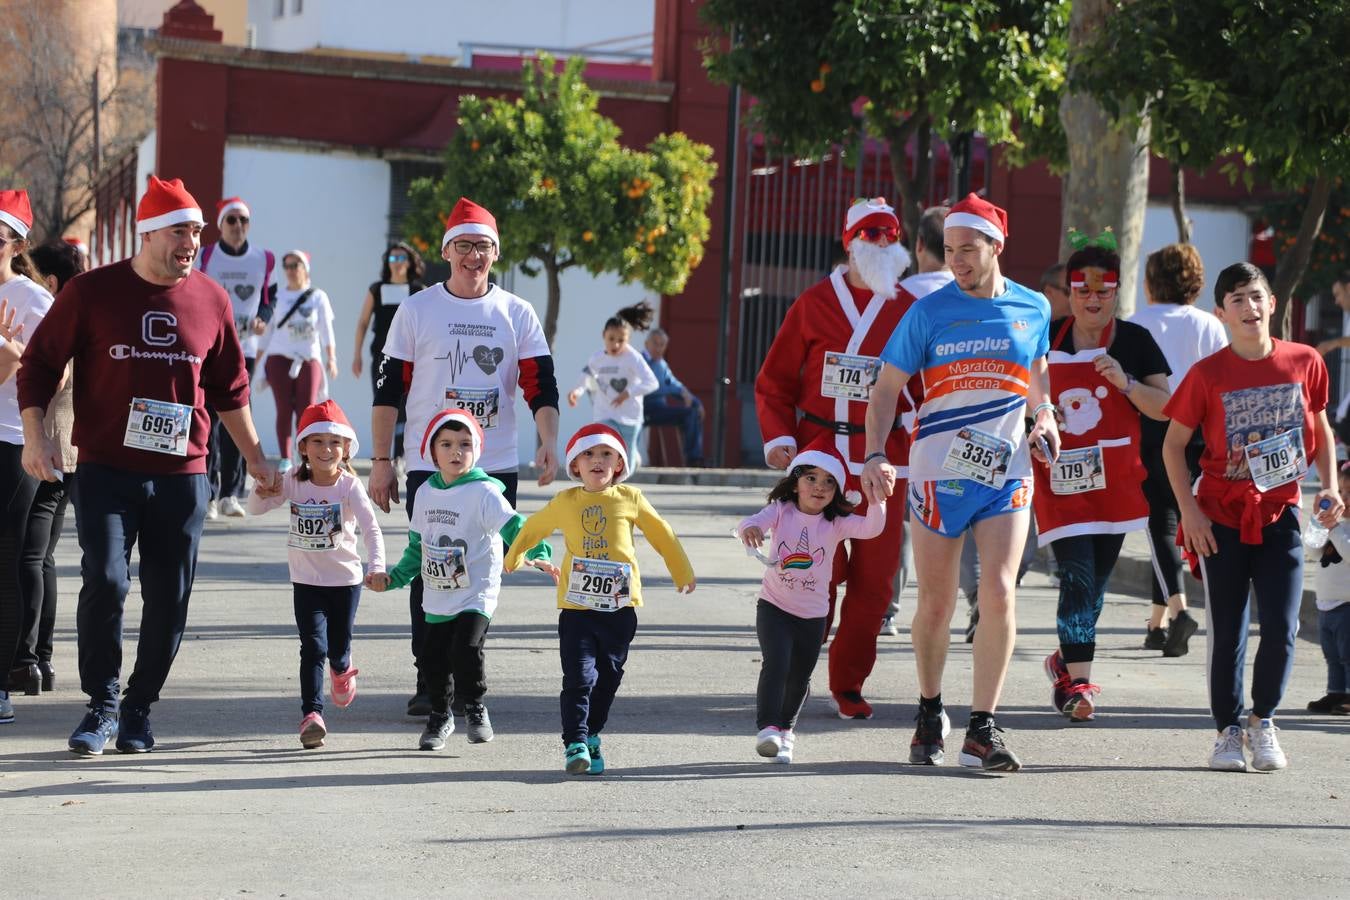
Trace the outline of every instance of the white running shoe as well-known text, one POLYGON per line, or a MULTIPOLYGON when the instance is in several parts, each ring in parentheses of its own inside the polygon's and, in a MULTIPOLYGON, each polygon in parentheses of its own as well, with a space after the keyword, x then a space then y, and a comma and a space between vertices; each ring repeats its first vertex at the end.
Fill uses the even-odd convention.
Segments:
POLYGON ((777 756, 782 746, 782 730, 775 726, 768 726, 760 731, 757 736, 756 752, 763 757, 772 758, 777 756))
POLYGON ((1276 734, 1279 730, 1268 717, 1258 721, 1255 725, 1249 724, 1245 729, 1246 742, 1251 752, 1251 765, 1253 769, 1264 772, 1275 771, 1287 767, 1287 758, 1279 744, 1276 734))
POLYGON ((210 500, 208 503, 205 516, 208 521, 212 521, 217 519, 219 515, 219 508, 216 500, 210 500))
POLYGON ((785 730, 781 732, 780 747, 775 758, 776 763, 787 764, 792 763, 795 740, 795 733, 790 730, 785 730))
POLYGON ((1218 734, 1209 759, 1209 768, 1213 770, 1244 772, 1248 769, 1243 749, 1243 731, 1238 725, 1231 725, 1218 734))
POLYGON ((220 514, 229 517, 244 517, 246 513, 243 506, 236 497, 231 496, 227 496, 220 501, 218 505, 220 514))

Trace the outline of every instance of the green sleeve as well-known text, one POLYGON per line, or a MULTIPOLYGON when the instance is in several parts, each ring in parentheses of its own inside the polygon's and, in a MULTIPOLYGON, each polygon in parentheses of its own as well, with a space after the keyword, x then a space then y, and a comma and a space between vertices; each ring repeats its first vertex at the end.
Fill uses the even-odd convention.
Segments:
POLYGON ((406 587, 420 574, 422 558, 421 539, 419 533, 410 529, 408 533, 409 542, 398 563, 386 572, 390 579, 389 589, 406 587))
MULTIPOLYGON (((519 534, 522 526, 526 520, 521 514, 517 513, 499 530, 508 552, 519 534)), ((553 552, 551 546, 546 539, 538 543, 524 554, 524 558, 529 561, 540 560, 550 561, 553 557, 553 552)))

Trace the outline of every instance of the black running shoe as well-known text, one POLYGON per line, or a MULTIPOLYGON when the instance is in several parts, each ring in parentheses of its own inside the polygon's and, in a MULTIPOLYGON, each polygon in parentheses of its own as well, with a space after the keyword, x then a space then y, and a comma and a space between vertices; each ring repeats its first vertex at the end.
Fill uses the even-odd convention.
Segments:
POLYGON ((910 746, 909 763, 917 765, 941 765, 944 760, 944 737, 950 730, 949 720, 944 710, 936 714, 926 714, 921 708, 915 717, 916 723, 916 730, 910 746))
POLYGON ((445 746, 446 740, 454 730, 454 724, 453 717, 448 714, 441 714, 431 713, 429 717, 424 731, 419 740, 419 750, 427 751, 442 750, 445 746))
POLYGON ((1350 700, 1350 694, 1334 693, 1329 692, 1320 699, 1308 702, 1306 709, 1310 712, 1325 714, 1344 714, 1339 712, 1350 700))
POLYGON ((1188 644, 1189 640, 1198 630, 1198 623, 1183 609, 1172 621, 1168 630, 1167 638, 1163 653, 1164 657, 1179 657, 1187 655, 1189 649, 1188 644))
POLYGON ((999 727, 991 719, 981 726, 968 728, 964 743, 958 757, 960 765, 968 767, 979 767, 986 771, 1003 772, 1014 772, 1020 769, 1021 765, 1019 758, 1005 745, 1003 738, 1003 729, 999 727))
POLYGON ((1151 651, 1162 651, 1166 648, 1168 634, 1165 628, 1160 627, 1156 628, 1147 628, 1146 636, 1143 643, 1143 649, 1151 651))

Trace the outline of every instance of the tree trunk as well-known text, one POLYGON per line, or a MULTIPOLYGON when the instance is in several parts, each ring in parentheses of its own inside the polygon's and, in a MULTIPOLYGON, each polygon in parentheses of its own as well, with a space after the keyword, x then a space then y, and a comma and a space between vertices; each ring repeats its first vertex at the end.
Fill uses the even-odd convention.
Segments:
POLYGON ((912 250, 930 186, 931 174, 931 116, 926 112, 909 118, 887 130, 885 136, 889 145, 889 159, 893 181, 900 195, 896 208, 904 231, 905 244, 912 250), (916 137, 916 162, 914 177, 910 176, 906 149, 910 136, 916 137))
POLYGON ((546 312, 543 326, 545 337, 550 349, 553 347, 560 307, 560 267, 555 254, 549 250, 541 259, 546 272, 547 286, 547 301, 546 312))
MULTIPOLYGON (((1092 98, 1085 94, 1067 94, 1061 99, 1060 112, 1068 143, 1069 169, 1063 183, 1061 258, 1068 258, 1067 228, 1071 227, 1093 236, 1110 226, 1118 241, 1121 266, 1117 314, 1127 318, 1135 308, 1139 256, 1147 198, 1150 126, 1146 117, 1135 128, 1127 112, 1118 123, 1112 121, 1092 98)), ((1116 7, 1112 0, 1074 0, 1069 35, 1071 57, 1080 50, 1116 7)))
POLYGON ((1287 340, 1292 333, 1291 324, 1291 300, 1306 270, 1314 244, 1320 234, 1332 187, 1332 179, 1323 172, 1318 177, 1308 193, 1307 200, 1294 245, 1288 253, 1282 255, 1277 267, 1273 291, 1277 299, 1277 303, 1272 326, 1274 336, 1287 340))
POLYGON ((1178 163, 1170 163, 1170 170, 1171 175, 1170 184, 1170 199, 1178 234, 1178 243, 1189 244, 1192 240, 1192 234, 1191 223, 1186 214, 1184 176, 1184 171, 1178 163))

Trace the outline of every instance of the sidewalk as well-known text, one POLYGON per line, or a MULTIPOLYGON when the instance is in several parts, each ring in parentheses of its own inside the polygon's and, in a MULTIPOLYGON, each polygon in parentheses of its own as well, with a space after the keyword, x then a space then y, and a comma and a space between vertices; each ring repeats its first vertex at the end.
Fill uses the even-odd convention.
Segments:
MULTIPOLYGON (((1138 649, 1148 601, 1113 593, 1107 599, 1094 678, 1103 688, 1099 721, 1074 727, 1050 712, 1041 661, 1054 645, 1055 592, 1034 572, 1019 593, 1019 635, 998 720, 1026 768, 1002 779, 962 769, 953 762, 970 695, 971 649, 955 638, 944 692, 959 732, 949 739, 949 765, 933 768, 902 766, 912 731, 916 687, 909 635, 883 638, 868 694, 877 709, 872 722, 840 721, 828 703, 824 658, 799 727, 797 763, 781 767, 754 756, 753 698, 760 657, 752 625, 761 568, 726 533, 736 520, 762 505, 766 487, 642 485, 681 536, 700 576, 696 593, 678 597, 659 559, 644 543, 640 549, 647 604, 605 742, 611 775, 576 779, 563 775, 557 704, 559 677, 553 587, 538 573, 508 575, 488 642, 489 704, 498 738, 488 745, 468 745, 458 732, 440 754, 415 750, 421 724, 402 715, 411 684, 405 592, 364 596, 357 626, 358 699, 350 709, 325 711, 331 733, 323 750, 298 748, 297 653, 280 515, 211 522, 204 538, 188 634, 153 720, 159 745, 148 755, 75 759, 63 747, 84 703, 76 684, 74 622, 79 550, 69 533, 58 551, 61 590, 55 693, 16 699, 17 721, 0 729, 0 807, 8 836, 3 894, 16 897, 557 897, 680 897, 993 895, 1014 897, 1213 896, 1251 882, 1246 861, 1260 860, 1259 889, 1296 897, 1345 896, 1342 851, 1350 831, 1350 721, 1296 712, 1323 692, 1324 666, 1315 646, 1300 641, 1281 727, 1292 768, 1272 775, 1212 773, 1203 768, 1212 739, 1203 675, 1204 634, 1186 657, 1166 660, 1138 649)), ((403 548, 406 522, 402 508, 381 516, 392 556, 403 548)), ((534 511, 555 491, 524 483, 521 507, 534 511)), ((140 605, 133 591, 125 647, 132 660, 140 605)))

